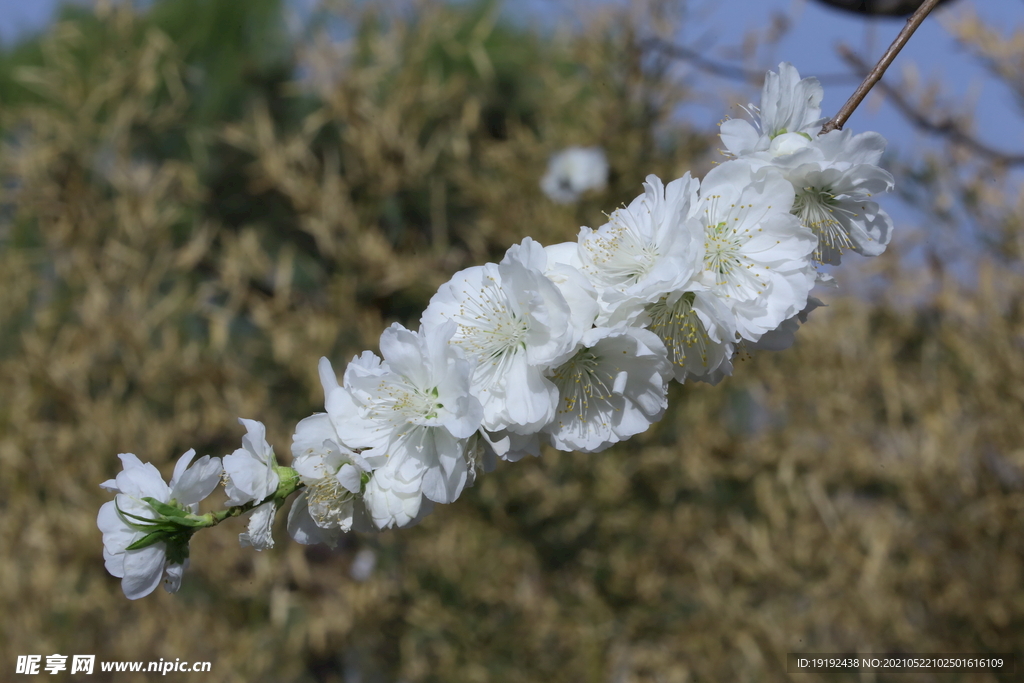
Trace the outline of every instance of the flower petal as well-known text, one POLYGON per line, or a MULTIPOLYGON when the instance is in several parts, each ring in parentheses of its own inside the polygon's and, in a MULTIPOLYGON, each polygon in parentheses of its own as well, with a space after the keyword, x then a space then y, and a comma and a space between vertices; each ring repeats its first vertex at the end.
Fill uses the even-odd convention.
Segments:
POLYGON ((255 508, 248 522, 247 532, 240 534, 239 539, 242 547, 251 546, 258 551, 274 547, 274 543, 272 535, 272 529, 276 508, 274 501, 270 501, 255 508))
POLYGON ((127 551, 124 556, 124 576, 122 580, 122 590, 128 599, 135 600, 150 594, 160 585, 162 578, 166 556, 166 544, 158 543, 138 550, 127 551))
POLYGON ((172 486, 171 497, 177 500, 180 504, 189 506, 197 504, 211 494, 219 483, 223 469, 221 459, 207 455, 202 457, 186 470, 181 475, 172 486))

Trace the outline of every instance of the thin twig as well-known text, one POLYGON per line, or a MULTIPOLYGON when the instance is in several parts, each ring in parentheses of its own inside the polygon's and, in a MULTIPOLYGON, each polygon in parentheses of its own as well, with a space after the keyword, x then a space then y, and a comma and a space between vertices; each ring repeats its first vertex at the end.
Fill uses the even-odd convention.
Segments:
MULTIPOLYGON (((687 62, 696 68, 716 76, 750 83, 759 86, 763 84, 765 77, 765 70, 746 69, 742 67, 713 60, 706 57, 697 50, 669 42, 656 37, 651 37, 641 43, 641 49, 652 48, 674 59, 687 62)), ((816 77, 822 85, 837 84, 844 84, 855 82, 859 77, 848 74, 824 74, 816 77)))
MULTIPOLYGON (((1024 164, 1024 154, 1007 154, 987 145, 968 134, 952 118, 936 121, 931 119, 912 105, 898 88, 893 87, 884 82, 878 82, 877 86, 902 115, 914 125, 924 131, 945 137, 954 143, 959 144, 994 162, 1008 166, 1024 164)), ((868 72, 869 65, 848 47, 841 44, 837 50, 843 59, 862 74, 868 72)))
POLYGON ((870 90, 882 77, 886 70, 930 12, 938 4, 939 0, 927 0, 914 12, 896 38, 875 66, 867 75, 853 94, 834 117, 823 126, 821 134, 842 128, 845 123, 870 90))

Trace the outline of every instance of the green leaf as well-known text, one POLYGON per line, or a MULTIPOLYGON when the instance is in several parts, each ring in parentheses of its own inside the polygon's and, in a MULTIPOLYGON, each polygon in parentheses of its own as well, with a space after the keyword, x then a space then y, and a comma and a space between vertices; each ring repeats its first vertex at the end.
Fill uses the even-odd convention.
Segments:
POLYGON ((162 542, 166 542, 166 533, 164 530, 161 530, 150 533, 126 547, 126 550, 135 550, 144 548, 162 542))
POLYGON ((149 504, 154 510, 165 517, 178 518, 186 516, 190 513, 178 507, 167 504, 151 497, 145 497, 141 499, 149 504))

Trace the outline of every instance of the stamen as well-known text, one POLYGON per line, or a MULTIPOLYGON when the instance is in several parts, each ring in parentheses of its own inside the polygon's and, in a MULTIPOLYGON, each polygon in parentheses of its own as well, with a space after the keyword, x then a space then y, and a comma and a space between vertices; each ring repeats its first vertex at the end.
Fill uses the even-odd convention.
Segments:
POLYGON ((461 346, 468 355, 491 363, 480 363, 477 371, 494 378, 504 377, 517 354, 525 350, 525 342, 529 329, 529 320, 516 316, 507 304, 507 296, 493 278, 488 278, 478 292, 465 291, 458 315, 454 318, 459 327, 452 342, 461 346))
POLYGON ((595 233, 581 243, 588 255, 590 263, 585 263, 583 269, 587 274, 611 285, 633 285, 649 273, 660 256, 657 245, 650 242, 644 235, 631 212, 617 209, 610 217, 608 227, 604 233, 595 233))
POLYGON ((562 403, 559 413, 574 414, 581 421, 587 421, 590 416, 590 400, 607 401, 613 393, 611 388, 614 384, 614 377, 606 370, 600 367, 600 358, 590 349, 583 349, 559 368, 550 379, 558 387, 562 403))
POLYGON ((691 292, 683 295, 674 304, 668 305, 666 297, 646 308, 651 320, 649 329, 656 334, 666 346, 670 362, 679 367, 684 367, 688 358, 692 361, 698 357, 702 366, 706 368, 708 364, 708 346, 711 341, 706 329, 694 310, 692 305, 696 295, 691 292))
POLYGON ((829 188, 806 187, 796 196, 792 213, 800 218, 802 224, 814 231, 818 239, 818 244, 812 256, 819 263, 823 262, 826 249, 836 251, 841 255, 846 250, 852 248, 853 244, 848 232, 840 220, 836 219, 836 213, 854 215, 851 211, 840 206, 829 188))
POLYGON ((310 515, 320 528, 335 528, 340 526, 347 515, 346 504, 353 499, 354 495, 340 484, 335 475, 330 475, 319 480, 309 487, 308 500, 308 507, 310 515))
POLYGON ((708 202, 705 213, 705 251, 704 266, 706 271, 716 274, 716 284, 720 286, 731 286, 730 292, 725 293, 726 296, 736 295, 746 298, 762 293, 767 284, 753 263, 742 252, 743 246, 761 230, 751 231, 757 224, 749 218, 750 211, 754 208, 753 204, 720 206, 721 195, 712 195, 704 199, 708 202))

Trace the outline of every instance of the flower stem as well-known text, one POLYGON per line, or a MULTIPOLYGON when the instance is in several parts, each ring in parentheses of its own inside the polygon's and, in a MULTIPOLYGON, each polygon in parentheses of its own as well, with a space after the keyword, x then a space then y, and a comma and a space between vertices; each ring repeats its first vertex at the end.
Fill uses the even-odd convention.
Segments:
POLYGON ((825 124, 819 133, 823 135, 834 130, 840 130, 867 94, 882 77, 888 67, 899 53, 919 26, 940 0, 925 0, 909 19, 904 27, 890 46, 837 114, 825 124))
POLYGON ((275 467, 279 477, 279 484, 276 491, 262 500, 249 502, 244 504, 205 514, 199 517, 209 520, 206 526, 210 527, 215 526, 227 519, 239 516, 270 501, 275 501, 277 508, 281 507, 287 498, 305 487, 295 470, 287 467, 275 467))

